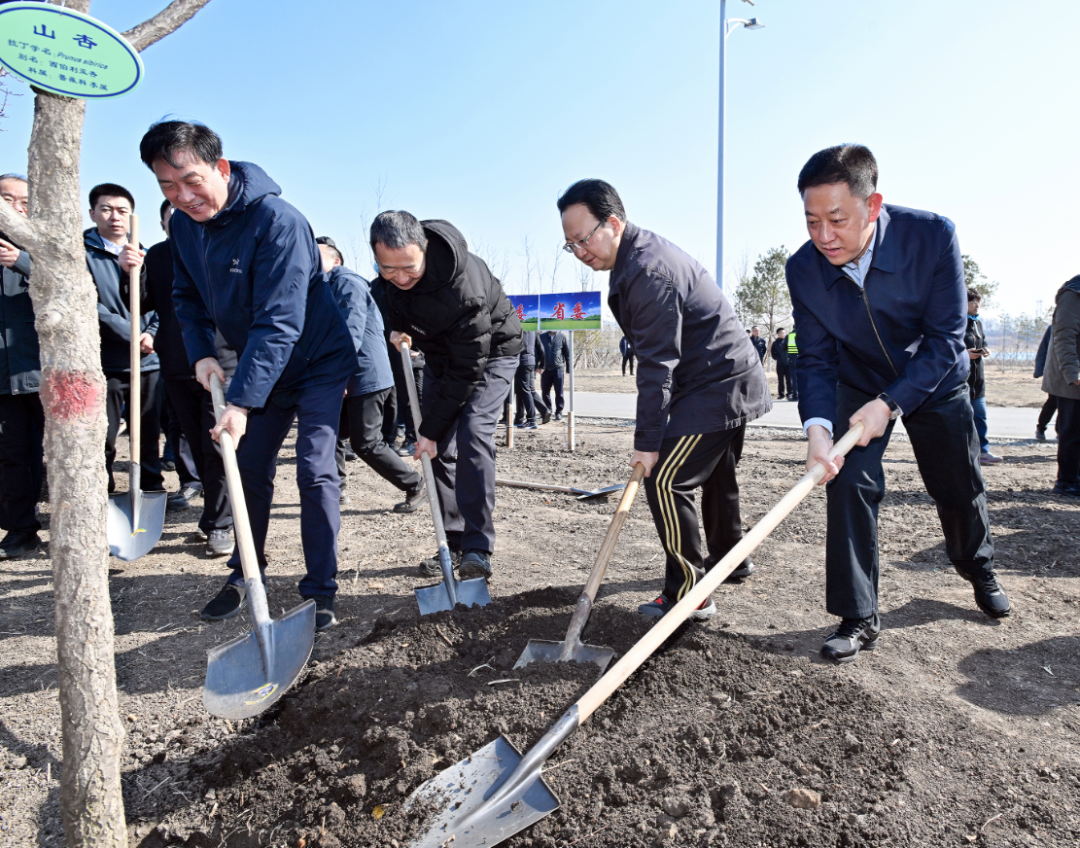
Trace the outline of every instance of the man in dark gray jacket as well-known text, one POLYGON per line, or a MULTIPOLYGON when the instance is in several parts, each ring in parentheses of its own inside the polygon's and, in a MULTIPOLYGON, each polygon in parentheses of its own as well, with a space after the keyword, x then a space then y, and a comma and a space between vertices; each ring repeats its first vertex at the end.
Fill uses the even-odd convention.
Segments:
POLYGON ((538 339, 543 351, 543 360, 538 369, 541 375, 541 389, 544 405, 554 410, 554 420, 561 420, 564 406, 564 372, 573 371, 567 334, 559 331, 545 331, 538 334, 538 339), (550 391, 554 389, 554 407, 550 399, 550 391))
MULTIPOLYGON (((0 560, 21 556, 37 550, 41 543, 37 532, 42 528, 35 509, 41 490, 43 473, 43 412, 38 393, 41 374, 38 339, 34 324, 34 312, 29 292, 31 257, 0 233, 0 529, 6 532, 0 543, 0 560)), ((12 174, 0 175, 0 196, 22 215, 27 216, 28 185, 23 177, 12 174)))
MULTIPOLYGON (((771 410, 770 394, 758 354, 716 282, 701 265, 669 241, 629 223, 617 191, 603 180, 589 179, 574 184, 557 200, 568 250, 594 271, 611 271, 608 304, 638 358, 636 431, 631 466, 642 463, 646 471, 645 488, 655 524, 667 555, 665 587, 656 599, 639 607, 642 615, 663 617, 743 537, 736 467, 741 455, 746 424, 771 410), (703 557, 693 492, 702 487, 702 514, 709 556, 703 557)), ((692 616, 705 619, 717 611, 710 597, 692 616)), ((746 577, 754 570, 748 558, 730 576, 746 577)))
POLYGON ((1058 472, 1053 493, 1073 498, 1080 498, 1080 274, 1062 285, 1057 294, 1047 359, 1042 386, 1043 390, 1057 398, 1058 472))

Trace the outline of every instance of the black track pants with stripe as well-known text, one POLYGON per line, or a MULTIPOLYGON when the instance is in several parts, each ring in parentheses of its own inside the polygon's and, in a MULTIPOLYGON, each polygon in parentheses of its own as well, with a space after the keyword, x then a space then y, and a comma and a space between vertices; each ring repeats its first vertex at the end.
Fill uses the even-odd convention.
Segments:
POLYGON ((702 516, 708 553, 716 563, 743 537, 736 470, 742 452, 745 430, 743 425, 726 431, 671 438, 662 441, 658 460, 645 482, 647 498, 660 539, 666 553, 666 572, 664 594, 672 601, 679 601, 705 573, 694 490, 702 488, 702 516))

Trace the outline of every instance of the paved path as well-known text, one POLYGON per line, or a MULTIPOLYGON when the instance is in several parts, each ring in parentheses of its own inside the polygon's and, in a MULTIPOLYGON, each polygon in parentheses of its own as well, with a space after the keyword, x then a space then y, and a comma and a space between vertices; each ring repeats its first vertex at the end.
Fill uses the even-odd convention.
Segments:
MULTIPOLYGON (((1033 439, 1039 408, 1018 408, 988 407, 988 431, 991 440, 1033 439)), ((575 412, 582 417, 623 418, 633 420, 636 416, 637 394, 575 392, 575 412)), ((801 429, 797 402, 775 401, 772 411, 750 425, 801 429)))

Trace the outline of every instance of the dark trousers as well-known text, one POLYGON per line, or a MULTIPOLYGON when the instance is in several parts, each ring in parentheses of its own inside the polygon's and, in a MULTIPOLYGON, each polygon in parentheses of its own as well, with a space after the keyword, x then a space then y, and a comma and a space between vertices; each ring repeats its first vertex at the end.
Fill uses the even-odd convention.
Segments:
MULTIPOLYGON (((161 491, 164 486, 161 474, 159 450, 160 426, 160 384, 158 371, 141 373, 140 403, 141 435, 140 453, 141 489, 145 491, 161 491)), ((116 453, 116 441, 122 416, 130 427, 130 406, 125 411, 125 405, 129 400, 129 373, 105 373, 107 391, 106 400, 107 426, 105 454, 109 493, 115 490, 113 470, 116 453)))
MULTIPOLYGON (((248 417, 246 434, 240 442, 237 459, 260 569, 265 570, 267 564, 264 550, 273 498, 278 453, 295 419, 297 424, 296 451, 296 475, 300 498, 300 531, 307 572, 298 585, 302 597, 317 595, 333 596, 337 588, 337 538, 340 525, 339 482, 335 454, 339 417, 346 380, 329 385, 296 391, 293 406, 282 406, 271 396, 265 407, 251 411, 248 417)), ((227 561, 234 572, 229 581, 241 585, 243 579, 238 550, 227 561)))
POLYGON ((34 533, 42 528, 35 509, 41 493, 43 477, 43 444, 44 422, 43 411, 38 393, 16 395, 6 394, 0 395, 0 529, 7 532, 29 531, 34 533))
POLYGON ((776 360, 776 367, 778 390, 778 398, 782 399, 795 391, 793 382, 789 376, 789 369, 786 363, 776 360))
POLYGON ((556 415, 561 415, 564 405, 563 389, 564 373, 563 369, 545 369, 541 375, 541 392, 545 406, 553 410, 556 415), (554 408, 549 399, 552 388, 554 388, 555 400, 554 408))
POLYGON ((1053 395, 1048 394, 1039 414, 1037 424, 1038 428, 1044 429, 1048 426, 1058 407, 1058 397, 1053 395))
POLYGON ((1080 486, 1080 399, 1068 398, 1057 396, 1057 418, 1056 427, 1058 438, 1058 481, 1080 486))
POLYGON ((702 521, 705 530, 708 553, 718 563, 743 537, 736 470, 743 447, 745 425, 724 431, 665 439, 661 444, 658 461, 645 481, 646 494, 655 525, 666 554, 664 594, 673 601, 681 600, 705 574, 694 492, 700 486, 702 490, 702 521))
POLYGON ((794 399, 798 399, 797 368, 798 356, 789 353, 787 366, 788 372, 788 397, 794 399))
MULTIPOLYGON (((347 435, 353 451, 377 473, 400 490, 405 492, 416 491, 423 479, 419 472, 407 465, 399 455, 392 450, 383 438, 384 404, 392 389, 388 388, 379 391, 345 398, 341 415, 342 435, 347 435)), ((337 465, 343 491, 345 486, 344 451, 338 453, 337 465)))
POLYGON ((634 361, 635 355, 632 353, 622 355, 622 376, 626 376, 627 366, 629 363, 629 370, 632 377, 634 374, 634 361))
POLYGON ((535 423, 537 418, 537 411, 534 396, 533 384, 535 369, 535 361, 533 357, 523 358, 519 361, 514 377, 514 391, 516 399, 516 410, 514 423, 535 423))
MULTIPOLYGON (((495 532, 492 517, 495 495, 495 452, 494 433, 518 363, 518 356, 489 358, 482 377, 448 431, 438 442, 438 456, 432 465, 448 541, 452 548, 494 552, 495 532)), ((429 398, 438 397, 440 382, 428 366, 425 370, 429 398)))
MULTIPOLYGON (((994 550, 989 525, 985 488, 979 464, 979 447, 966 383, 947 397, 922 405, 903 419, 925 488, 935 503, 945 538, 946 553, 959 574, 968 577, 992 571, 994 550)), ((879 558, 877 533, 878 507, 886 491, 882 460, 895 422, 891 422, 885 434, 864 447, 855 447, 847 454, 840 474, 827 484, 826 603, 828 612, 843 618, 864 618, 872 616, 878 609, 879 558)), ((838 385, 834 440, 838 440, 847 430, 849 416, 875 397, 845 385, 838 385)))
POLYGON ((180 486, 201 489, 202 487, 194 457, 187 438, 181 426, 168 389, 169 378, 165 377, 166 388, 162 394, 161 413, 161 423, 167 447, 172 453, 180 486))
POLYGON ((191 453, 192 460, 203 489, 203 510, 198 525, 205 533, 217 529, 229 529, 233 523, 230 501, 228 495, 224 464, 219 445, 210 437, 210 431, 215 425, 211 396, 195 379, 172 379, 166 378, 165 389, 191 453))

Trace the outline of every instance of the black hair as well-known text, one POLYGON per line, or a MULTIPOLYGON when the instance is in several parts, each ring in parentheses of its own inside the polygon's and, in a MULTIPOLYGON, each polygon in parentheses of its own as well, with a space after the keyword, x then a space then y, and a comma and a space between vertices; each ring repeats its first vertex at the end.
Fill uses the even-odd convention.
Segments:
POLYGON ((171 206, 171 202, 167 199, 162 202, 160 207, 159 214, 159 219, 164 220, 165 215, 167 211, 171 206))
POLYGON ((970 301, 974 300, 981 303, 982 296, 978 291, 972 288, 967 288, 967 300, 970 301))
POLYGON ((853 196, 866 200, 876 191, 878 175, 877 163, 871 151, 866 146, 855 144, 842 144, 822 150, 811 156, 800 172, 797 185, 799 194, 803 196, 807 189, 819 186, 846 183, 853 196))
POLYGON ((786 329, 782 327, 778 327, 776 333, 777 331, 777 334, 783 333, 785 330, 786 329))
POLYGON ((562 215, 570 206, 583 203, 599 222, 603 222, 612 216, 625 223, 627 219, 624 207, 620 197, 614 187, 605 181, 589 177, 574 183, 557 199, 557 208, 562 215))
POLYGON ((187 150, 199 160, 214 166, 222 157, 222 143, 220 137, 209 128, 202 124, 180 121, 162 121, 152 125, 144 135, 140 143, 140 155, 143 162, 152 170, 154 162, 162 160, 175 169, 179 167, 175 160, 176 155, 187 150))
POLYGON ((26 176, 20 174, 14 173, 5 173, 0 175, 0 181, 8 180, 11 179, 23 182, 28 184, 28 180, 26 176))
POLYGON ((405 211, 392 211, 381 212, 373 222, 370 229, 370 244, 373 251, 378 243, 387 248, 394 249, 404 248, 411 244, 417 245, 422 252, 426 252, 428 240, 422 226, 416 217, 405 211))
POLYGON ((128 200, 131 204, 132 212, 135 208, 135 202, 133 197, 127 189, 117 184, 105 183, 96 186, 90 191, 89 195, 90 209, 95 207, 99 198, 104 196, 117 197, 122 197, 128 200))
POLYGON ((344 265, 344 259, 341 252, 337 247, 332 238, 324 236, 316 237, 316 243, 319 245, 323 245, 328 247, 333 251, 341 265, 344 265))

